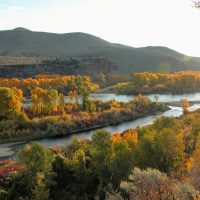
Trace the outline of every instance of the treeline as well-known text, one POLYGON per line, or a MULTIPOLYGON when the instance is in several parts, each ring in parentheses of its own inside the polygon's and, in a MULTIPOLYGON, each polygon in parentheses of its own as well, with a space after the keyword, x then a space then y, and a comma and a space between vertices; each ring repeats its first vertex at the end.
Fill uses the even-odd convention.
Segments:
POLYGON ((126 74, 116 73, 117 72, 113 73, 109 73, 105 74, 103 73, 99 73, 98 76, 95 77, 94 80, 101 88, 112 86, 119 83, 124 82, 131 81, 131 76, 126 74))
POLYGON ((184 72, 180 72, 168 74, 161 74, 157 73, 143 72, 132 74, 131 79, 131 81, 127 83, 123 83, 119 84, 114 87, 113 86, 113 90, 119 92, 117 93, 131 94, 144 93, 142 94, 155 93, 187 93, 193 92, 200 91, 200 72, 186 71, 182 71, 184 72))
POLYGON ((0 87, 7 87, 12 88, 10 87, 15 87, 22 90, 25 96, 29 96, 31 94, 31 90, 37 87, 39 87, 45 89, 55 89, 64 94, 66 94, 70 91, 77 91, 79 92, 82 87, 85 87, 89 92, 97 90, 99 85, 92 83, 91 79, 87 76, 70 76, 48 75, 39 75, 34 78, 19 79, 17 78, 0 78, 0 87))
POLYGON ((160 199, 165 200, 196 200, 200 198, 200 134, 200 110, 192 113, 188 113, 179 118, 162 117, 158 119, 151 125, 141 128, 131 129, 119 134, 110 135, 112 134, 105 130, 100 130, 95 133, 90 140, 74 138, 69 146, 62 147, 56 147, 48 149, 38 143, 34 143, 32 147, 28 145, 18 154, 19 158, 19 169, 14 172, 12 170, 7 174, 2 175, 1 180, 1 194, 4 200, 17 200, 42 199, 63 200, 68 199, 73 200, 92 200, 96 199, 105 200, 130 200, 134 199, 141 200, 156 200, 160 199))
POLYGON ((36 87, 37 88, 31 90, 31 96, 32 102, 30 106, 26 107, 22 106, 23 95, 22 91, 16 88, 12 88, 0 87, 0 141, 1 143, 5 142, 23 140, 60 135, 65 135, 90 129, 100 127, 122 123, 122 122, 131 120, 157 112, 166 110, 167 108, 164 104, 152 102, 146 97, 139 95, 138 97, 127 103, 119 102, 112 100, 108 102, 103 102, 99 100, 95 101, 90 100, 87 88, 82 87, 79 92, 75 91, 70 91, 69 94, 70 102, 66 103, 63 94, 54 89, 44 89, 36 87))
POLYGON ((42 63, 48 64, 61 65, 72 66, 70 65, 74 66, 72 65, 78 65, 80 64, 78 60, 73 58, 66 59, 62 58, 64 59, 60 58, 58 58, 54 59, 42 60, 42 63))

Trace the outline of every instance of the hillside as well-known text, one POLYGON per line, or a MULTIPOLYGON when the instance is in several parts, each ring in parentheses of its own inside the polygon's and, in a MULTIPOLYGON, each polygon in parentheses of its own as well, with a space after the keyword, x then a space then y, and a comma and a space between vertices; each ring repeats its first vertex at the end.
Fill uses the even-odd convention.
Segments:
MULTIPOLYGON (((145 71, 151 71, 166 72, 191 69, 189 70, 200 70, 200 58, 189 57, 172 50, 165 47, 151 47, 135 48, 119 44, 114 44, 89 34, 83 33, 72 33, 60 34, 30 31, 30 30, 22 28, 17 28, 12 30, 0 31, 0 56, 30 57, 48 57, 52 58, 59 57, 67 57, 65 58, 73 57, 78 58, 99 57, 103 57, 111 61, 115 65, 117 66, 118 71, 122 72, 145 71)), ((0 63, 3 66, 5 62, 3 63, 0 63)))

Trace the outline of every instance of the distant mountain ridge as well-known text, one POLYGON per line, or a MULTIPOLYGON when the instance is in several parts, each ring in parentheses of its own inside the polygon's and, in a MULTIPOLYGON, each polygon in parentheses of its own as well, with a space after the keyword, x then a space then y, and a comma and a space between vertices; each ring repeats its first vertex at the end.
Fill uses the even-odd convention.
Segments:
POLYGON ((200 58, 191 57, 187 56, 165 47, 148 47, 136 48, 119 44, 112 43, 92 35, 80 32, 60 34, 43 32, 36 32, 21 27, 10 30, 0 31, 0 56, 46 57, 73 57, 77 58, 92 57, 103 57, 108 59, 114 63, 120 72, 149 71, 168 71, 191 70, 200 70, 200 58))

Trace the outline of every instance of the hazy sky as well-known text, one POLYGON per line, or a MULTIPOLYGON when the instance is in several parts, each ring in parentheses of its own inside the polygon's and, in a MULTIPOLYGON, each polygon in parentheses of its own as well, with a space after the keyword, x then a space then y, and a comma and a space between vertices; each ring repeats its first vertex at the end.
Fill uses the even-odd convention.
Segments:
POLYGON ((111 42, 126 44, 134 47, 149 46, 166 46, 186 54, 196 56, 200 56, 200 10, 193 8, 191 0, 0 0, 0 30, 12 29, 16 27, 24 27, 32 30, 62 33, 71 32, 85 32, 95 35, 111 42))

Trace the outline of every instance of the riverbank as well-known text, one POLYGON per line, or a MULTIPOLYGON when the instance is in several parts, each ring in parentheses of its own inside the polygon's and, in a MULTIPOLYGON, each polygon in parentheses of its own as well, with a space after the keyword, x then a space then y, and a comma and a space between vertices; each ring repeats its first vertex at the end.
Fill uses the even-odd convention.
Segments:
MULTIPOLYGON (((37 133, 33 135, 24 136, 18 137, 20 136, 16 137, 0 139, 0 144, 6 144, 10 145, 8 147, 14 143, 19 142, 25 142, 33 140, 41 139, 49 137, 53 137, 64 136, 68 135, 81 133, 84 132, 98 129, 120 124, 126 122, 131 121, 145 117, 151 115, 156 115, 157 113, 166 111, 170 109, 169 106, 183 107, 182 106, 182 102, 178 101, 173 101, 175 102, 165 103, 160 103, 164 105, 165 105, 162 110, 155 110, 152 112, 135 113, 125 112, 123 109, 123 114, 118 114, 116 117, 114 113, 112 117, 110 114, 110 118, 105 121, 100 120, 96 120, 96 122, 93 126, 93 124, 87 124, 87 127, 77 128, 79 129, 72 127, 68 127, 64 133, 58 133, 57 131, 53 132, 52 130, 51 134, 49 131, 43 132, 40 134, 37 133)), ((5 156, 9 155, 9 149, 7 149, 3 147, 3 149, 0 153, 1 154, 5 156)), ((189 104, 192 105, 196 104, 200 104, 200 101, 189 101, 189 104)), ((53 125, 57 126, 57 123, 53 125)))
MULTIPOLYGON (((99 125, 82 129, 73 130, 72 132, 61 135, 40 135, 36 135, 33 137, 14 138, 11 140, 4 141, 4 143, 1 143, 0 146, 0 160, 2 159, 6 159, 14 155, 16 153, 12 150, 12 146, 28 143, 28 142, 41 139, 48 138, 55 138, 55 139, 60 137, 69 136, 75 134, 77 134, 77 136, 82 133, 85 132, 95 131, 95 130, 108 127, 111 126, 116 126, 122 124, 126 122, 129 122, 144 118, 150 116, 154 116, 162 114, 164 111, 163 109, 163 111, 159 111, 150 113, 143 113, 132 118, 126 119, 128 120, 121 121, 117 123, 108 123, 103 125, 99 125)), ((166 111, 171 109, 167 108, 164 110, 166 111)))
POLYGON ((15 143, 11 143, 1 144, 0 147, 0 158, 8 157, 12 156, 15 152, 13 151, 11 147, 15 145, 22 144, 25 142, 13 142, 15 143))
POLYGON ((126 85, 122 84, 124 83, 119 83, 119 84, 104 88, 98 90, 94 93, 98 93, 96 94, 103 92, 104 94, 108 94, 110 93, 120 95, 139 95, 137 94, 147 95, 158 94, 156 95, 169 94, 175 95, 188 94, 198 93, 200 92, 200 88, 184 88, 180 90, 164 89, 158 89, 150 88, 146 89, 136 88, 130 83, 126 85))
MULTIPOLYGON (((88 126, 84 128, 73 129, 73 127, 67 127, 65 132, 60 133, 57 131, 51 132, 47 131, 43 132, 40 134, 33 134, 28 136, 7 138, 5 139, 0 138, 0 144, 19 142, 26 142, 31 140, 35 140, 49 137, 53 137, 69 135, 82 132, 89 131, 102 128, 109 126, 121 124, 121 123, 130 121, 145 117, 150 115, 154 115, 160 112, 163 112, 170 109, 166 106, 165 106, 161 108, 156 110, 156 109, 150 112, 146 111, 145 111, 141 113, 136 113, 128 111, 122 110, 122 112, 114 112, 109 114, 110 118, 108 119, 105 120, 107 121, 102 120, 103 116, 101 116, 101 119, 97 120, 93 120, 96 121, 96 124, 92 125, 94 122, 90 124, 87 124, 88 126)), ((59 124, 53 124, 56 126, 59 124)), ((80 124, 79 128, 81 126, 80 124)))
MULTIPOLYGON (((180 101, 175 101, 173 102, 164 103, 168 106, 171 106, 182 107, 182 102, 180 101)), ((188 101, 189 105, 191 105, 191 106, 196 104, 200 104, 200 101, 188 101)))

